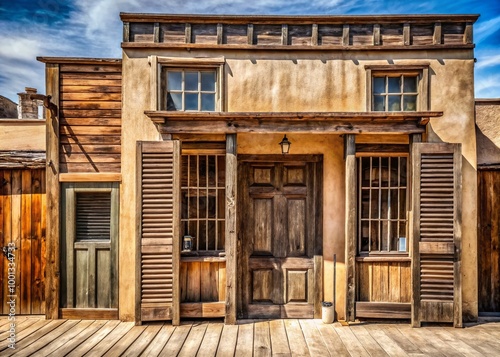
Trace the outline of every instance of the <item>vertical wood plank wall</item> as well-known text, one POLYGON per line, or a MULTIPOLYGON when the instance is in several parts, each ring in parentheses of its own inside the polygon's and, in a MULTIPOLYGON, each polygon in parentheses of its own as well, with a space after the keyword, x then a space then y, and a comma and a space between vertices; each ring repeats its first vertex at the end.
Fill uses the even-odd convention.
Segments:
MULTIPOLYGON (((45 214, 46 210, 45 183, 45 169, 23 170, 17 170, 5 169, 0 171, 0 246, 5 246, 11 242, 15 244, 16 284, 16 314, 45 314, 45 277, 46 225, 45 214)), ((7 295, 11 295, 8 291, 7 279, 8 275, 8 261, 2 256, 0 260, 0 270, 3 283, 1 288, 0 307, 0 314, 8 314, 10 307, 6 304, 8 300, 7 295)))
POLYGON ((500 170, 481 170, 477 172, 479 177, 478 181, 479 187, 478 193, 479 215, 478 248, 478 288, 479 294, 478 299, 479 307, 479 313, 500 313, 500 170))

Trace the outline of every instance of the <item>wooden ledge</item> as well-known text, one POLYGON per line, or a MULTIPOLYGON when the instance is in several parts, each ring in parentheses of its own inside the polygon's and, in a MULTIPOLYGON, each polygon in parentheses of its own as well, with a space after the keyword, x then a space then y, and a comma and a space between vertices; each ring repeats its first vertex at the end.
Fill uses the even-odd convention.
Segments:
POLYGON ((379 133, 402 134, 421 133, 425 132, 425 125, 430 119, 442 116, 443 112, 193 112, 148 111, 144 112, 157 126, 161 134, 182 134, 229 133, 245 132, 250 133, 292 132, 311 133, 331 133, 344 134, 379 133))
POLYGON ((59 176, 59 182, 121 182, 121 173, 60 173, 59 176))

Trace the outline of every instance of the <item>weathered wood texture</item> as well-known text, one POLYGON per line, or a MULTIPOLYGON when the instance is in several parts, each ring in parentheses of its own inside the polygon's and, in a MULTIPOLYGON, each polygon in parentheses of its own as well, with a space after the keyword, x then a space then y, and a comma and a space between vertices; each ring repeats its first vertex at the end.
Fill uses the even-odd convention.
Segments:
POLYGON ((355 317, 356 281, 356 263, 355 258, 357 254, 357 187, 356 183, 357 173, 356 159, 355 155, 356 151, 355 135, 344 135, 344 142, 345 178, 345 248, 346 270, 346 279, 345 292, 346 296, 345 303, 345 311, 346 315, 345 319, 348 321, 354 321, 355 317))
POLYGON ((412 143, 413 165, 413 187, 412 284, 412 326, 419 326, 422 321, 439 322, 453 322, 456 327, 462 326, 461 281, 461 272, 460 268, 461 258, 461 148, 460 144, 428 143, 412 143))
POLYGON ((479 307, 479 312, 493 312, 500 313, 500 170, 480 170, 478 173, 478 183, 479 187, 478 191, 479 217, 478 246, 478 287, 479 295, 478 299, 479 307))
POLYGON ((411 299, 411 279, 410 260, 403 262, 394 262, 390 261, 384 262, 357 262, 357 301, 370 302, 393 302, 410 303, 411 299))
POLYGON ((59 155, 61 173, 94 172, 120 172, 121 132, 121 64, 100 63, 90 64, 60 64, 60 157, 59 155))
MULTIPOLYGON (((16 330, 18 339, 15 350, 8 349, 6 340, 0 341, 0 354, 7 356, 15 354, 22 356, 174 356, 307 356, 433 356, 497 356, 500 349, 500 325, 493 323, 471 325, 464 329, 454 329, 436 325, 413 329, 406 324, 365 323, 342 326, 338 323, 324 324, 318 320, 275 320, 256 322, 246 321, 234 326, 224 325, 221 321, 199 322, 185 322, 180 326, 173 326, 169 323, 157 323, 144 326, 134 326, 129 322, 84 320, 65 320, 53 321, 18 316, 16 330)), ((7 326, 8 320, 2 317, 0 325, 3 329, 7 326)))
POLYGON ((237 279, 238 263, 238 238, 237 234, 238 230, 237 222, 238 212, 238 207, 236 203, 238 200, 238 174, 237 151, 237 136, 234 134, 226 136, 226 183, 225 226, 225 234, 226 240, 225 244, 227 260, 225 282, 225 298, 226 302, 225 321, 228 325, 236 323, 237 305, 237 287, 238 283, 237 279))
POLYGON ((478 18, 474 16, 406 16, 364 17, 366 18, 343 16, 287 17, 286 19, 278 17, 226 16, 193 16, 189 18, 172 15, 121 14, 127 34, 122 45, 124 48, 156 46, 161 47, 195 47, 205 48, 222 47, 247 49, 254 48, 275 50, 295 48, 306 49, 344 49, 431 48, 453 47, 464 48, 472 44, 472 23, 478 18), (435 35, 436 23, 442 23, 439 35, 435 35), (439 42, 434 39, 439 36, 439 42))
POLYGON ((139 142, 137 147, 138 165, 137 175, 139 182, 138 192, 140 208, 138 247, 138 257, 140 273, 140 285, 136 287, 140 292, 140 302, 141 321, 162 320, 172 320, 174 325, 179 323, 179 304, 180 294, 179 290, 180 250, 179 233, 180 215, 180 141, 166 141, 164 142, 139 142))
POLYGON ((0 169, 45 169, 45 151, 0 151, 0 169))
POLYGON ((46 253, 46 192, 45 169, 29 170, 14 170, 2 169, 0 173, 0 246, 4 247, 11 243, 15 245, 14 257, 15 271, 15 285, 16 289, 14 294, 9 293, 8 287, 9 261, 2 256, 0 260, 0 271, 2 278, 1 294, 0 301, 0 314, 8 314, 10 307, 6 304, 9 299, 8 295, 16 295, 16 314, 45 314, 45 275, 46 253))

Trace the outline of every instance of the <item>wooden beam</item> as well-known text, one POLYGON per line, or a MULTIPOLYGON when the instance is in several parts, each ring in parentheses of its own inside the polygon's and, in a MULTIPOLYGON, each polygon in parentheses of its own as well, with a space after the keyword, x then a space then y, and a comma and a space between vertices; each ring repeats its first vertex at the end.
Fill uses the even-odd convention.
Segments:
POLYGON ((222 23, 218 23, 217 26, 217 44, 220 45, 223 43, 223 32, 224 28, 222 23))
POLYGON ((373 43, 376 47, 377 46, 381 45, 380 24, 374 24, 373 31, 373 38, 374 36, 373 43))
POLYGON ((130 23, 126 21, 124 22, 123 23, 123 42, 129 42, 130 40, 130 23))
POLYGON ((403 28, 403 42, 405 46, 409 46, 411 44, 410 31, 410 24, 408 23, 404 23, 403 28))
POLYGON ((249 45, 253 45, 254 32, 254 28, 253 24, 248 24, 247 27, 247 44, 249 45))
POLYGON ((463 327, 462 308, 462 284, 461 263, 462 241, 462 147, 460 143, 453 146, 454 166, 454 203, 455 207, 454 212, 454 242, 455 246, 454 269, 454 292, 453 315, 453 326, 459 328, 463 327))
POLYGON ((345 247, 346 275, 346 282, 345 317, 346 321, 354 321, 355 317, 356 278, 356 253, 357 249, 356 245, 357 229, 357 207, 356 200, 357 172, 355 152, 356 154, 355 135, 344 135, 345 173, 345 247))
POLYGON ((466 25, 464 35, 464 44, 472 44, 473 42, 473 26, 472 22, 467 22, 466 25))
POLYGON ((192 42, 192 30, 191 25, 190 23, 186 23, 185 26, 185 43, 187 44, 191 44, 192 42))
POLYGON ((442 29, 441 22, 437 22, 434 24, 433 43, 434 45, 438 45, 442 43, 442 39, 441 41, 442 35, 442 29))
POLYGON ((154 25, 154 41, 155 43, 159 43, 160 41, 160 26, 159 22, 155 22, 154 25))
POLYGON ((342 39, 342 46, 349 46, 350 40, 350 27, 348 24, 344 24, 343 26, 342 39))
POLYGON ((319 43, 319 39, 318 24, 312 24, 312 30, 311 43, 313 46, 317 46, 319 43))
POLYGON ((0 169, 36 169, 45 168, 46 164, 46 158, 45 151, 0 151, 0 169))
POLYGON ((60 280, 60 196, 59 173, 59 64, 46 64, 46 93, 51 96, 51 102, 56 108, 46 110, 46 138, 47 146, 46 159, 47 163, 46 174, 46 198, 47 202, 46 221, 46 259, 45 282, 45 302, 46 306, 45 313, 47 319, 59 319, 60 280))
POLYGON ((63 173, 59 175, 59 182, 121 182, 121 173, 63 173))
POLYGON ((288 45, 288 25, 284 24, 282 26, 282 31, 281 44, 285 46, 288 45))
POLYGON ((237 269, 237 204, 237 187, 238 183, 237 170, 237 138, 236 134, 230 134, 226 136, 226 187, 225 230, 226 268, 226 301, 225 324, 236 324, 236 319, 237 269))

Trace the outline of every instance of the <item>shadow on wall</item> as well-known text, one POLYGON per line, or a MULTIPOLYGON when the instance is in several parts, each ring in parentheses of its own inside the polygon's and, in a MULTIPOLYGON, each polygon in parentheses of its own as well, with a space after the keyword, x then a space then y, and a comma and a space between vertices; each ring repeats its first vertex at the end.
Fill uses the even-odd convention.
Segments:
POLYGON ((485 134, 477 125, 476 128, 477 154, 477 161, 478 165, 485 165, 500 164, 500 147, 495 144, 490 137, 485 134))

